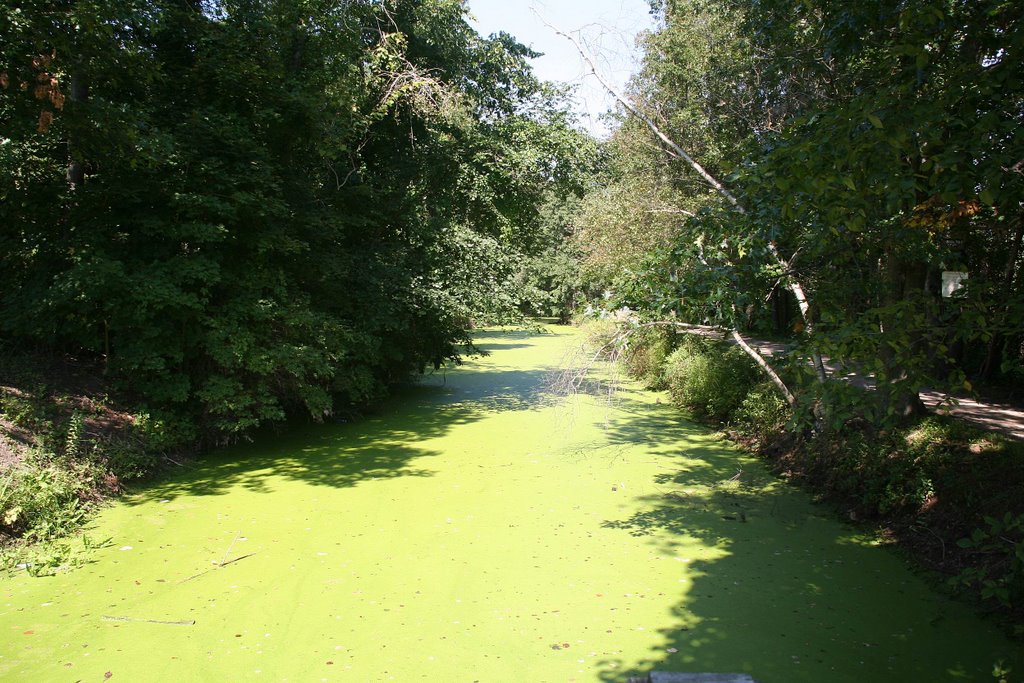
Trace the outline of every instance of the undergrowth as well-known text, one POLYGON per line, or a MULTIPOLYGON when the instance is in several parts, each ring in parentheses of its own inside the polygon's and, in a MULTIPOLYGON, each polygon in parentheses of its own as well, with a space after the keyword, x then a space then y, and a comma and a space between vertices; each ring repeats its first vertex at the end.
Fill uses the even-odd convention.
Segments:
POLYGON ((188 432, 144 413, 129 413, 117 409, 113 401, 101 391, 102 382, 69 377, 67 371, 42 368, 39 360, 6 357, 0 365, 0 441, 3 467, 0 471, 0 570, 24 570, 40 576, 77 565, 84 553, 98 544, 86 535, 76 535, 93 510, 107 498, 120 493, 124 484, 151 475, 174 451, 181 449, 188 432))

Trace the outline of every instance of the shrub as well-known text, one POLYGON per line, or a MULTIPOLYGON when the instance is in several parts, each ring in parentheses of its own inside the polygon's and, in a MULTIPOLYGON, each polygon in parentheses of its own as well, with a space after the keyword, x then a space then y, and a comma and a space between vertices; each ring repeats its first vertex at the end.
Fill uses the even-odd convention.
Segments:
POLYGON ((673 335, 663 328, 643 328, 635 332, 629 337, 628 344, 621 357, 626 372, 633 378, 643 382, 648 389, 661 390, 667 388, 665 373, 666 361, 673 348, 673 335))
POLYGON ((761 382, 751 388, 733 414, 733 424, 740 433, 764 443, 784 432, 792 416, 792 411, 789 405, 779 394, 778 390, 769 382, 761 382))
POLYGON ((977 587, 983 600, 995 600, 1006 608, 1019 607, 1024 599, 1024 514, 1016 515, 1008 511, 1002 518, 985 517, 985 528, 975 528, 970 536, 959 540, 957 546, 977 556, 981 561, 964 569, 958 576, 950 581, 953 586, 977 587))
POLYGON ((85 512, 82 501, 82 495, 92 481, 96 473, 86 466, 74 466, 68 463, 54 461, 39 453, 34 453, 26 461, 11 469, 0 484, 0 532, 10 536, 22 536, 29 540, 44 541, 66 534, 77 528, 85 512))
POLYGON ((697 415, 721 421, 727 419, 739 406, 758 377, 757 369, 741 350, 733 347, 724 348, 722 344, 701 339, 688 341, 670 355, 666 364, 666 380, 673 402, 697 415))

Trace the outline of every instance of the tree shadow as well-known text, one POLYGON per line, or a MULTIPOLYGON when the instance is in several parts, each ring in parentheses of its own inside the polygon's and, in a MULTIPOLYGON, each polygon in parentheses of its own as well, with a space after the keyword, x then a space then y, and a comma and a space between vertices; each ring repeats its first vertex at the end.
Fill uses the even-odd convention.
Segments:
POLYGON ((1021 651, 961 605, 927 587, 896 555, 839 521, 801 492, 771 476, 755 459, 725 445, 708 432, 706 442, 694 441, 694 429, 673 407, 641 403, 623 392, 609 409, 604 426, 609 442, 627 444, 646 442, 654 452, 674 456, 671 468, 650 479, 656 493, 634 497, 639 511, 621 519, 606 519, 602 526, 648 540, 657 553, 679 561, 681 593, 668 603, 663 621, 646 627, 661 634, 660 644, 634 658, 607 658, 600 663, 600 680, 619 682, 654 671, 747 673, 760 682, 898 680, 989 680, 996 661, 1010 663, 1015 674, 1024 670, 1021 651))
POLYGON ((462 369, 448 376, 428 376, 418 383, 401 388, 370 415, 352 422, 288 427, 286 434, 262 434, 255 443, 239 444, 211 453, 162 481, 142 487, 124 499, 132 506, 156 500, 170 500, 182 496, 222 496, 238 486, 255 492, 269 492, 275 479, 295 480, 317 486, 338 488, 353 487, 364 481, 408 477, 431 477, 428 458, 441 454, 421 445, 458 427, 498 412, 533 410, 553 399, 540 390, 546 370, 519 370, 486 366, 462 369))

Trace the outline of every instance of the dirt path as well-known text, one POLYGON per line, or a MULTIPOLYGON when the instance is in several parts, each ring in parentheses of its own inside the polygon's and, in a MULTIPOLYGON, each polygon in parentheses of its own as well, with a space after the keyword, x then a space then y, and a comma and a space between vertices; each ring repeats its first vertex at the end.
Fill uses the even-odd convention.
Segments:
MULTIPOLYGON (((951 397, 944 393, 928 390, 921 392, 921 399, 930 410, 937 413, 950 415, 1014 439, 1024 440, 1024 408, 1014 405, 965 397, 951 397)), ((860 376, 856 373, 847 371, 824 358, 827 369, 834 376, 863 387, 873 387, 873 378, 860 376)), ((781 357, 788 352, 788 344, 748 338, 748 342, 767 357, 781 357)))

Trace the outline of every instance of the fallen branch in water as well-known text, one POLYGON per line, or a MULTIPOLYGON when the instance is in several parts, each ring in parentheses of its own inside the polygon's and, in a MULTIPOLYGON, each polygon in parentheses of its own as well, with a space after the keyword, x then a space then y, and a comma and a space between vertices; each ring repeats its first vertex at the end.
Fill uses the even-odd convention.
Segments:
POLYGON ((141 623, 148 623, 165 625, 190 626, 195 624, 195 620, 168 621, 166 620, 140 619, 136 618, 104 615, 101 620, 108 621, 130 622, 141 623))
POLYGON ((215 566, 211 568, 191 576, 179 582, 179 585, 197 578, 216 570, 252 556, 256 554, 255 552, 240 556, 228 561, 219 563, 215 563, 215 566))

